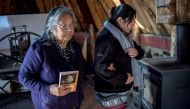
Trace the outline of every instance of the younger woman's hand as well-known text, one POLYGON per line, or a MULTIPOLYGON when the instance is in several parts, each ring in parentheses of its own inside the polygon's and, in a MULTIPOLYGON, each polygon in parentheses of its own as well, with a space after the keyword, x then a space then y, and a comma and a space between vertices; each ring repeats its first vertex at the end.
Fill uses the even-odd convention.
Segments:
POLYGON ((126 80, 125 84, 129 84, 133 82, 134 81, 134 77, 129 73, 127 73, 128 77, 127 82, 126 80))
POLYGON ((70 89, 69 85, 62 84, 60 87, 58 84, 52 84, 50 87, 50 92, 52 95, 59 96, 64 96, 71 92, 71 87, 70 89))
POLYGON ((131 58, 135 58, 138 54, 138 52, 136 48, 131 48, 127 49, 128 54, 131 58))

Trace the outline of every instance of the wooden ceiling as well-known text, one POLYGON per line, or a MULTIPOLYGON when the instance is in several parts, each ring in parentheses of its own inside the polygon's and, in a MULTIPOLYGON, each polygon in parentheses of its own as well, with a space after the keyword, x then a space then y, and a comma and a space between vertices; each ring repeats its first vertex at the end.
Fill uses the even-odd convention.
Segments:
POLYGON ((88 31, 90 23, 91 24, 93 24, 96 31, 98 31, 103 26, 103 22, 107 19, 108 19, 108 13, 111 8, 112 7, 118 5, 118 3, 127 3, 129 4, 136 9, 137 13, 137 21, 142 33, 162 34, 166 34, 171 33, 172 26, 167 24, 157 24, 156 21, 156 8, 155 1, 157 0, 0 0, 0 15, 8 15, 23 14, 46 13, 53 8, 59 6, 67 6, 71 8, 75 12, 77 19, 77 30, 80 31, 88 31))
POLYGON ((86 29, 88 29, 90 24, 93 24, 95 28, 95 30, 97 30, 101 28, 104 21, 108 18, 108 14, 107 12, 111 7, 115 6, 114 2, 111 0, 0 0, 0 14, 3 15, 8 15, 23 14, 46 13, 53 8, 59 6, 66 6, 71 8, 75 12, 77 19, 77 30, 82 31, 89 31, 86 29))

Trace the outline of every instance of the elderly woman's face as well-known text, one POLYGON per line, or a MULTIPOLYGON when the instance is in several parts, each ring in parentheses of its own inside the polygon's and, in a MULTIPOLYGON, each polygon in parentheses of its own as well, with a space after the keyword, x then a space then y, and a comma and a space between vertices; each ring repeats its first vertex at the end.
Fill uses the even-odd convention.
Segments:
POLYGON ((54 35, 57 40, 64 42, 65 42, 67 43, 70 39, 71 41, 72 35, 73 37, 75 25, 74 20, 71 15, 67 14, 64 14, 60 20, 57 24, 53 32, 54 35))

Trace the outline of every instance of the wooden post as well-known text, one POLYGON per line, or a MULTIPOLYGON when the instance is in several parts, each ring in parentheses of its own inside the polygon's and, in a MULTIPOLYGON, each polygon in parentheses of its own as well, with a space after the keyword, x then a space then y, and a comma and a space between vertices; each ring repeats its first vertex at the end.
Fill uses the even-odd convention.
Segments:
POLYGON ((90 24, 89 26, 90 40, 90 44, 91 48, 90 51, 91 49, 90 54, 91 52, 90 56, 91 58, 91 63, 95 62, 94 61, 94 57, 95 47, 95 40, 96 38, 94 34, 94 29, 93 24, 90 24))
POLYGON ((84 42, 82 48, 82 53, 85 60, 87 60, 87 38, 89 37, 85 37, 84 42))
POLYGON ((176 26, 173 26, 171 36, 171 42, 170 55, 172 57, 176 56, 177 49, 176 44, 176 35, 177 37, 176 32, 176 26))

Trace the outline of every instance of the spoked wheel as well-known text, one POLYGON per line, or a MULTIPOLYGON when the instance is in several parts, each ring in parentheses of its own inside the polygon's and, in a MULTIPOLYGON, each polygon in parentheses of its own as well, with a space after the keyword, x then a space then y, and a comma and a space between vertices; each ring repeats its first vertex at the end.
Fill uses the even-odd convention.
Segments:
MULTIPOLYGON (((0 68, 1 72, 0 79, 4 80, 8 80, 2 85, 4 86, 0 86, 0 91, 1 91, 6 94, 13 93, 24 92, 24 91, 17 87, 18 88, 13 87, 15 88, 10 89, 10 91, 5 90, 6 86, 10 84, 16 83, 18 87, 19 82, 18 81, 18 72, 21 66, 21 64, 23 61, 24 56, 32 42, 37 39, 40 38, 40 35, 37 34, 32 32, 27 31, 19 32, 15 32, 16 31, 16 27, 13 27, 13 29, 14 33, 12 33, 8 34, 0 39, 0 43, 9 43, 10 49, 10 51, 11 55, 0 52, 0 68)), ((22 28, 26 29, 26 26, 22 26, 22 28)))
POLYGON ((2 55, 10 59, 14 60, 18 62, 22 62, 23 59, 30 45, 33 40, 36 40, 41 37, 40 35, 32 32, 26 31, 24 32, 17 32, 11 33, 5 36, 0 39, 0 43, 7 39, 8 39, 10 48, 11 55, 10 56, 0 52, 0 55, 2 55))

